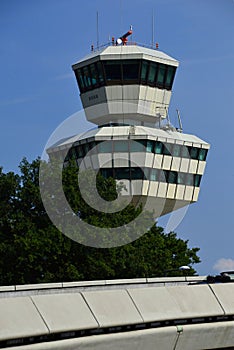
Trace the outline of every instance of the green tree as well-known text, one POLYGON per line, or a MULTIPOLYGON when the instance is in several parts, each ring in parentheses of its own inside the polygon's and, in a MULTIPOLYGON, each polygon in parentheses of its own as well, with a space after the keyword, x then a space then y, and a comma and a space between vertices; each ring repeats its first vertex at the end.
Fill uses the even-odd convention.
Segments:
MULTIPOLYGON (((165 234, 162 228, 155 225, 143 236, 137 240, 124 246, 106 249, 88 247, 80 244, 63 235, 52 223, 48 217, 41 199, 39 185, 39 172, 40 160, 36 159, 30 163, 24 158, 19 167, 19 174, 9 173, 5 174, 0 167, 0 285, 83 280, 144 277, 159 276, 164 276, 166 270, 178 275, 177 269, 182 265, 193 265, 201 261, 197 255, 199 248, 188 248, 188 242, 178 238, 174 232, 165 234)), ((89 207, 82 198, 77 183, 78 168, 72 164, 64 169, 63 176, 64 191, 74 212, 79 213, 81 219, 100 227, 107 227, 120 226, 134 219, 141 212, 141 207, 136 208, 131 204, 123 210, 115 214, 103 214, 89 207)), ((116 198, 118 189, 113 178, 105 179, 97 175, 97 187, 101 196, 109 201, 116 198)), ((51 202, 59 200, 56 190, 56 184, 53 185, 54 197, 50 198, 51 202)), ((57 169, 44 164, 48 171, 48 176, 57 169)), ((191 269, 188 274, 194 274, 195 270, 191 269)), ((60 215, 67 215, 61 211, 60 215)))

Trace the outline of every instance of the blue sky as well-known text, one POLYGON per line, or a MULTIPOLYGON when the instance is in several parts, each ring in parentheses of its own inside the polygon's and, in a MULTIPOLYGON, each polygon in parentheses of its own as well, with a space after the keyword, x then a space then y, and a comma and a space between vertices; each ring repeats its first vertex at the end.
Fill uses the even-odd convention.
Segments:
MULTIPOLYGON (((233 136, 234 130, 234 0, 228 0, 105 0, 92 0, 88 1, 72 0, 0 0, 0 78, 0 114, 1 118, 0 139, 1 155, 0 164, 6 171, 17 171, 18 164, 25 155, 30 161, 40 155, 51 133, 66 118, 81 109, 77 86, 70 66, 89 52, 92 43, 96 44, 96 12, 99 11, 99 43, 107 43, 109 36, 118 36, 128 30, 132 23, 134 32, 132 40, 150 45, 152 36, 151 29, 151 16, 153 9, 155 14, 155 41, 159 42, 159 49, 178 59, 180 64, 175 81, 170 113, 172 124, 175 120, 176 108, 180 109, 185 132, 194 134, 211 143, 211 149, 198 203, 191 206, 182 222, 176 229, 178 236, 189 241, 190 246, 197 246, 201 248, 200 255, 202 263, 196 267, 200 274, 214 274, 219 270, 234 269, 234 231, 232 219, 234 215, 234 186, 233 136)), ((77 122, 81 132, 93 126, 81 118, 77 122)), ((167 218, 160 220, 161 225, 166 225, 167 218)))

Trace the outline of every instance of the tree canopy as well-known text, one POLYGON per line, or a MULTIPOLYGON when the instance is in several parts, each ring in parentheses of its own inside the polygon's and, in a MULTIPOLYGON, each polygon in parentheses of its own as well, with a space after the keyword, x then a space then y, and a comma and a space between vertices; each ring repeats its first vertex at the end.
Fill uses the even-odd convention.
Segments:
MULTIPOLYGON (((107 279, 164 276, 166 270, 168 275, 180 275, 178 268, 183 265, 190 265, 189 275, 195 274, 195 270, 191 266, 201 261, 197 255, 199 248, 188 248, 188 242, 181 239, 173 232, 165 234, 163 229, 155 224, 141 237, 133 242, 123 246, 111 248, 95 248, 82 245, 68 238, 57 229, 50 220, 42 203, 39 186, 39 172, 40 160, 36 159, 30 163, 24 158, 19 166, 19 173, 10 172, 6 173, 0 167, 0 285, 8 285, 49 282, 107 279)), ((76 182, 78 169, 71 164, 64 170, 63 179, 64 190, 74 211, 79 214, 80 218, 98 227, 110 227, 128 222, 137 216, 141 208, 136 208, 131 204, 125 209, 115 214, 101 214, 87 206, 81 196, 76 182)), ((105 179, 98 174, 97 181, 97 187, 100 194, 104 199, 111 201, 116 198, 116 182, 111 178, 105 179)))

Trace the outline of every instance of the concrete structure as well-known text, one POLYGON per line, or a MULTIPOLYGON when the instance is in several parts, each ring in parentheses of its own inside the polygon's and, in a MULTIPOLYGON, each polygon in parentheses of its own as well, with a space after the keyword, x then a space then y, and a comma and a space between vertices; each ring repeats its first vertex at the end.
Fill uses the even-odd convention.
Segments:
POLYGON ((168 349, 184 350, 207 349, 222 349, 234 347, 234 284, 193 284, 204 281, 205 277, 164 278, 112 281, 98 281, 66 283, 60 283, 48 285, 39 285, 0 287, 0 348, 16 350, 78 350, 102 350, 137 349, 141 350, 168 349))
POLYGON ((76 159, 77 165, 83 169, 93 169, 97 174, 99 170, 104 177, 112 177, 125 186, 121 194, 126 203, 141 204, 148 210, 154 212, 154 217, 159 217, 194 202, 198 200, 201 180, 204 173, 209 144, 194 135, 184 134, 169 123, 168 112, 175 74, 179 63, 173 58, 158 50, 151 49, 136 45, 111 45, 97 51, 92 52, 73 66, 80 91, 80 95, 87 119, 98 125, 98 128, 59 142, 47 151, 51 159, 59 159, 65 162, 72 158, 76 159))

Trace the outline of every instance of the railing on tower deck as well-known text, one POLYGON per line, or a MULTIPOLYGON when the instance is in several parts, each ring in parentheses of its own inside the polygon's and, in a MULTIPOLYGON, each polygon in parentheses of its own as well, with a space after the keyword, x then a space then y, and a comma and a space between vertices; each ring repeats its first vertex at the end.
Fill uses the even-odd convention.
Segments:
POLYGON ((114 41, 110 41, 107 43, 94 47, 94 45, 91 45, 91 51, 95 52, 107 47, 112 46, 139 46, 150 49, 157 50, 158 50, 158 43, 155 43, 155 45, 149 44, 151 45, 147 44, 139 43, 134 41, 130 41, 125 45, 120 45, 116 44, 116 43, 115 39, 114 41))

